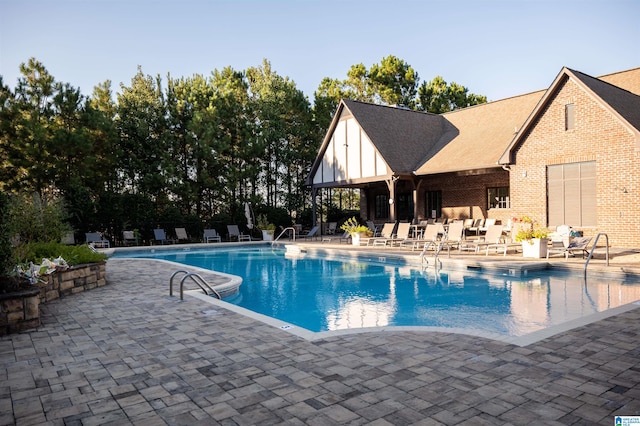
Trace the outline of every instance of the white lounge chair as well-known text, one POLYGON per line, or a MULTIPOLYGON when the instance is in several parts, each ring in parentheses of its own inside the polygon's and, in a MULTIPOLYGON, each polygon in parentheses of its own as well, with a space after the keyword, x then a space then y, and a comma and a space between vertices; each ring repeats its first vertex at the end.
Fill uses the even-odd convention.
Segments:
MULTIPOLYGON (((367 241, 367 246, 370 241, 374 246, 381 245, 387 246, 386 245, 390 240, 394 238, 393 231, 395 227, 395 223, 391 222, 388 222, 384 224, 379 237, 372 238, 367 241)), ((361 242, 362 244, 362 239, 361 242)))
POLYGON ((503 234, 503 229, 502 225, 492 225, 488 227, 488 228, 484 236, 481 237, 477 240, 469 241, 471 240, 466 240, 460 244, 459 251, 471 251, 475 253, 479 252, 481 248, 484 249, 489 245, 498 244, 502 242, 503 234))
POLYGON ((103 238, 100 233, 96 232, 91 233, 85 233, 86 241, 89 245, 95 248, 109 248, 110 244, 109 240, 103 238))
POLYGON ((220 236, 215 229, 205 229, 203 235, 203 239, 205 243, 216 242, 221 242, 221 238, 220 236))
POLYGON ((251 239, 250 235, 244 235, 244 234, 240 232, 238 225, 227 225, 229 240, 237 239, 238 242, 243 241, 251 241, 251 239))

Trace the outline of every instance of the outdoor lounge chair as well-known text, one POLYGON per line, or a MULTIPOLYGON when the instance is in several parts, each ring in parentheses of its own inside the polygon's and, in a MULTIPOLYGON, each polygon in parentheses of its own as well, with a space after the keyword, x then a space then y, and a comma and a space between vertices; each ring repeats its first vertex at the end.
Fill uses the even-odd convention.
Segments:
POLYGON ((161 245, 164 245, 165 243, 169 244, 173 244, 175 240, 169 239, 168 239, 164 230, 165 229, 154 229, 154 240, 160 242, 161 245))
POLYGON ((485 250, 487 246, 501 243, 503 236, 503 225, 492 225, 488 227, 485 235, 477 240, 469 241, 471 240, 466 240, 460 244, 459 251, 472 251, 477 254, 481 248, 485 250))
POLYGON ((462 243, 464 234, 464 222, 460 220, 461 221, 455 221, 449 224, 446 233, 442 239, 439 243, 442 249, 446 248, 449 254, 452 247, 460 248, 460 244, 462 243))
MULTIPOLYGON (((489 255, 489 251, 493 249, 497 253, 501 251, 503 252, 503 256, 506 256, 508 250, 513 249, 516 251, 522 248, 522 242, 517 242, 515 238, 522 225, 516 222, 512 224, 510 229, 506 236, 502 240, 495 243, 486 245, 486 251, 485 255, 489 255)), ((505 230, 503 227, 503 233, 505 230)))
POLYGON ((327 224, 326 235, 334 235, 336 231, 337 227, 337 222, 330 222, 327 224))
POLYGON ((413 239, 409 239, 404 242, 402 246, 411 246, 412 250, 416 250, 422 248, 426 250, 437 247, 437 243, 439 238, 445 233, 444 226, 440 223, 428 223, 421 237, 413 239))
POLYGON ((219 234, 218 236, 216 229, 204 229, 203 239, 205 243, 216 242, 221 242, 221 238, 219 234))
POLYGON ((187 242, 190 240, 187 233, 185 228, 175 228, 175 232, 176 236, 178 242, 183 241, 187 242))
POLYGON ((300 235, 299 238, 304 239, 314 239, 319 238, 318 232, 319 233, 320 226, 316 225, 317 226, 312 227, 310 231, 306 234, 300 235))
POLYGON ((386 245, 390 240, 394 238, 393 231, 395 227, 395 222, 388 222, 384 224, 379 237, 372 238, 367 241, 367 246, 370 241, 374 246, 381 245, 386 245))
POLYGON ((123 242, 125 246, 138 245, 138 239, 135 234, 135 231, 123 231, 123 242))
POLYGON ((575 255, 576 252, 581 252, 583 259, 585 254, 589 251, 587 247, 592 238, 590 237, 575 237, 566 247, 563 243, 562 247, 553 247, 548 248, 547 253, 547 260, 550 253, 555 253, 564 254, 566 260, 568 260, 569 255, 575 255))
POLYGON ((475 219, 472 225, 466 228, 465 229, 465 234, 467 231, 471 232, 475 232, 476 235, 479 235, 480 228, 484 225, 484 219, 482 218, 480 219, 475 219))
POLYGON ((228 233, 229 240, 237 239, 238 242, 243 241, 251 241, 251 239, 250 235, 244 235, 244 234, 240 232, 238 225, 227 225, 228 233))
POLYGON ((410 240, 411 224, 402 222, 398 224, 398 229, 397 227, 396 235, 389 241, 389 245, 393 247, 394 246, 400 246, 406 241, 410 240))
POLYGON ((109 248, 110 244, 109 240, 103 239, 103 237, 98 232, 94 232, 92 233, 85 233, 86 241, 86 243, 95 248, 109 248))

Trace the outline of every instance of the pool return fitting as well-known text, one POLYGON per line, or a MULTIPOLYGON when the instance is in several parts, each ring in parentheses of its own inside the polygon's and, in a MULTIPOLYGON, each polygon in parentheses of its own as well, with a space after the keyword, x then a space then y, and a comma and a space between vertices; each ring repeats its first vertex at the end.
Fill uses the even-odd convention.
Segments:
POLYGON ((185 274, 182 278, 180 282, 180 300, 183 301, 183 297, 184 293, 183 288, 185 280, 189 278, 197 284, 203 291, 207 295, 211 296, 215 295, 218 299, 222 299, 219 293, 204 280, 200 275, 196 273, 183 270, 178 270, 172 274, 170 279, 169 292, 169 296, 172 297, 173 295, 173 281, 176 276, 180 274, 185 274))

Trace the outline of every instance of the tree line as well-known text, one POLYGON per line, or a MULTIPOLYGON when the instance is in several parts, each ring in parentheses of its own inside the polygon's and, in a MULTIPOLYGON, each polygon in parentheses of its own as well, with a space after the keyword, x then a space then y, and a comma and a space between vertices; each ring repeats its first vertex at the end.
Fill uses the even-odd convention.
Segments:
MULTIPOLYGON (((192 235, 199 235, 203 226, 228 223, 243 223, 245 200, 278 225, 310 221, 311 194, 305 180, 340 98, 348 98, 385 104, 402 103, 414 109, 436 113, 487 101, 484 97, 471 94, 463 86, 447 83, 440 77, 419 86, 418 74, 403 60, 390 56, 368 69, 361 64, 352 66, 345 80, 324 78, 316 92, 313 105, 289 78, 278 75, 266 59, 259 66, 240 71, 227 67, 210 74, 176 78, 145 75, 140 67, 128 86, 121 83, 119 92, 114 93, 110 81, 99 83, 88 97, 70 84, 56 81, 42 63, 33 58, 20 65, 20 76, 13 91, 0 77, 0 191, 17 196, 36 196, 45 204, 50 200, 62 200, 71 226, 78 233, 102 231, 115 238, 125 229, 138 229, 147 237, 155 227, 186 226, 192 235)), ((343 197, 337 190, 335 196, 326 202, 332 206, 343 197)))

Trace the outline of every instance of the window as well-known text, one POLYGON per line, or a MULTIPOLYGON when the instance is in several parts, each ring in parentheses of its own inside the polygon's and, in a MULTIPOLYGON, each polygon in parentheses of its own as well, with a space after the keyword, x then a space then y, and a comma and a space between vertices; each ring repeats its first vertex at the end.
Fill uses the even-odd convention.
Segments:
POLYGON ((547 180, 548 214, 549 226, 568 225, 578 227, 597 226, 596 185, 596 162, 588 162, 572 163, 549 166, 547 168, 547 180))
POLYGON ((426 217, 431 218, 438 218, 442 216, 442 191, 427 191, 425 195, 426 217))
POLYGON ((510 204, 509 187, 493 187, 487 189, 488 201, 487 205, 489 209, 500 208, 504 209, 506 208, 510 208, 510 204))
POLYGON ((565 130, 570 130, 574 129, 575 125, 575 111, 574 104, 566 104, 565 107, 565 130))
POLYGON ((389 200, 388 195, 384 194, 380 194, 375 196, 375 218, 389 218, 389 200))

